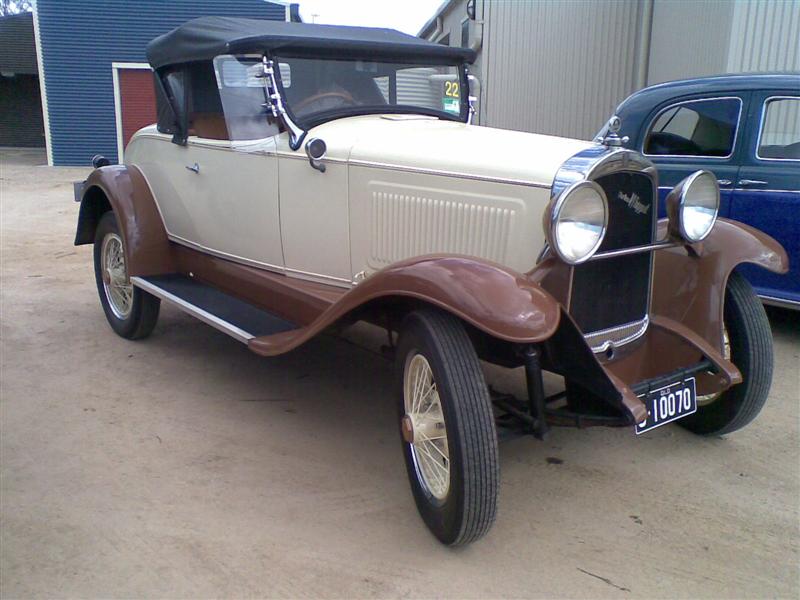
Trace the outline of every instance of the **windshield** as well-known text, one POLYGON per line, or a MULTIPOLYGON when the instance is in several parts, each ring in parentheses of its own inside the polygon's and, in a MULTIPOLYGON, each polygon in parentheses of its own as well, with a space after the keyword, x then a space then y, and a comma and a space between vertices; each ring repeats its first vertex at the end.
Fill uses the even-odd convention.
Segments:
POLYGON ((289 58, 281 57, 277 59, 284 103, 294 121, 305 130, 324 121, 343 116, 382 113, 413 113, 430 115, 448 119, 466 121, 468 108, 463 99, 463 69, 455 65, 433 65, 360 60, 334 60, 314 58, 289 58))

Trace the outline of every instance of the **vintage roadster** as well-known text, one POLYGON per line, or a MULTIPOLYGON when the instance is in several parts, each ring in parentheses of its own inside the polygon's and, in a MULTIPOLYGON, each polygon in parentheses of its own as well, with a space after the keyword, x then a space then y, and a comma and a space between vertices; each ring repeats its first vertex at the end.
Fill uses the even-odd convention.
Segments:
POLYGON ((551 424, 629 426, 638 434, 675 420, 698 435, 736 431, 757 416, 767 398, 773 367, 771 331, 761 304, 735 267, 745 261, 778 273, 787 271, 787 254, 773 239, 750 227, 717 217, 719 194, 716 178, 704 170, 690 174, 669 193, 669 219, 656 220, 657 171, 643 155, 621 147, 615 118, 600 144, 471 125, 470 50, 433 44, 395 31, 224 18, 195 19, 152 41, 147 49, 157 89, 158 123, 137 132, 118 166, 96 156, 93 173, 75 188, 80 207, 75 244, 93 244, 97 288, 108 323, 122 338, 141 339, 154 330, 161 301, 169 302, 242 342, 257 355, 273 356, 291 351, 322 332, 361 320, 386 328, 396 367, 398 422, 411 490, 423 520, 443 544, 467 544, 486 533, 495 518, 498 478, 497 422, 543 436, 551 424), (489 392, 479 360, 524 369, 527 388, 525 399, 489 392), (565 391, 545 397, 542 370, 562 375, 565 391))

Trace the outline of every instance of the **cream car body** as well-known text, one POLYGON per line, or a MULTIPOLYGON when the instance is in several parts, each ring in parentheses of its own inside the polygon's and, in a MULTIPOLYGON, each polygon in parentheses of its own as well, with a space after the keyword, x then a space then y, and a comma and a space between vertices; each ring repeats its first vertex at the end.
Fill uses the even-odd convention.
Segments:
POLYGON ((139 167, 151 186, 171 240, 254 266, 344 286, 400 260, 424 254, 449 253, 477 256, 525 273, 533 267, 545 243, 542 222, 554 176, 565 160, 591 144, 579 141, 437 120, 426 116, 372 115, 335 120, 311 129, 309 138, 322 138, 327 145, 324 174, 311 167, 303 150, 291 151, 287 132, 243 148, 230 142, 190 136, 186 147, 173 144, 170 137, 149 126, 136 134, 125 152, 125 162, 139 167))
POLYGON ((148 44, 147 54, 154 71, 158 123, 135 134, 120 166, 95 156, 95 170, 74 188, 81 205, 74 243, 93 246, 95 284, 108 325, 124 339, 142 339, 155 330, 161 302, 168 302, 268 357, 289 353, 320 335, 363 320, 386 330, 384 354, 394 361, 394 393, 406 469, 415 503, 426 525, 444 544, 466 544, 486 534, 494 519, 499 478, 496 424, 543 438, 552 424, 630 426, 638 435, 675 420, 702 435, 732 432, 753 419, 766 401, 772 366, 769 322, 752 289, 733 269, 743 261, 786 273, 786 252, 770 237, 731 221, 716 222, 720 191, 712 173, 698 170, 673 188, 668 200, 669 220, 657 221, 658 172, 644 156, 623 147, 615 117, 600 144, 473 126, 469 68, 476 56, 473 50, 435 44, 391 30, 208 17, 192 20, 148 44), (479 361, 524 370, 526 398, 499 393, 488 387, 479 361), (565 390, 545 396, 543 370, 563 377, 565 390))

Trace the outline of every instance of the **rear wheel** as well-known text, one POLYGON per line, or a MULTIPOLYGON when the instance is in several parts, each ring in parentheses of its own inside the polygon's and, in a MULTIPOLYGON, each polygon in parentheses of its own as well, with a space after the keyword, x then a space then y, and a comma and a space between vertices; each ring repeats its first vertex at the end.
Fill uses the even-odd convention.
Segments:
POLYGON ((419 513, 430 530, 445 545, 462 545, 478 539, 489 530, 495 518, 499 473, 496 431, 488 391, 475 350, 461 323, 454 316, 435 310, 420 310, 412 313, 404 320, 396 354, 397 394, 404 454, 409 480, 419 513))
POLYGON ((735 272, 729 278, 726 290, 724 313, 725 352, 742 374, 743 382, 719 394, 699 397, 697 412, 676 422, 685 428, 700 435, 720 435, 736 431, 751 422, 759 413, 766 402, 771 384, 773 371, 773 341, 769 322, 762 304, 748 281, 742 276, 735 272))
POLYGON ((124 246, 113 211, 107 211, 101 218, 96 231, 94 246, 94 267, 97 287, 102 307, 110 325, 117 334, 128 339, 138 339, 148 336, 152 331, 157 321, 160 307, 160 300, 132 285, 128 277, 124 246))

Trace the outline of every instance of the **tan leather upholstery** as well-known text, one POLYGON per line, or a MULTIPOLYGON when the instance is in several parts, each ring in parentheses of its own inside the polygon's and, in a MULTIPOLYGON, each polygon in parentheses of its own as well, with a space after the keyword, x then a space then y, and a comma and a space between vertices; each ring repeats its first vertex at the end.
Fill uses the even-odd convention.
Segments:
POLYGON ((229 136, 224 116, 216 113, 193 113, 189 134, 208 139, 223 140, 228 140, 229 136))

